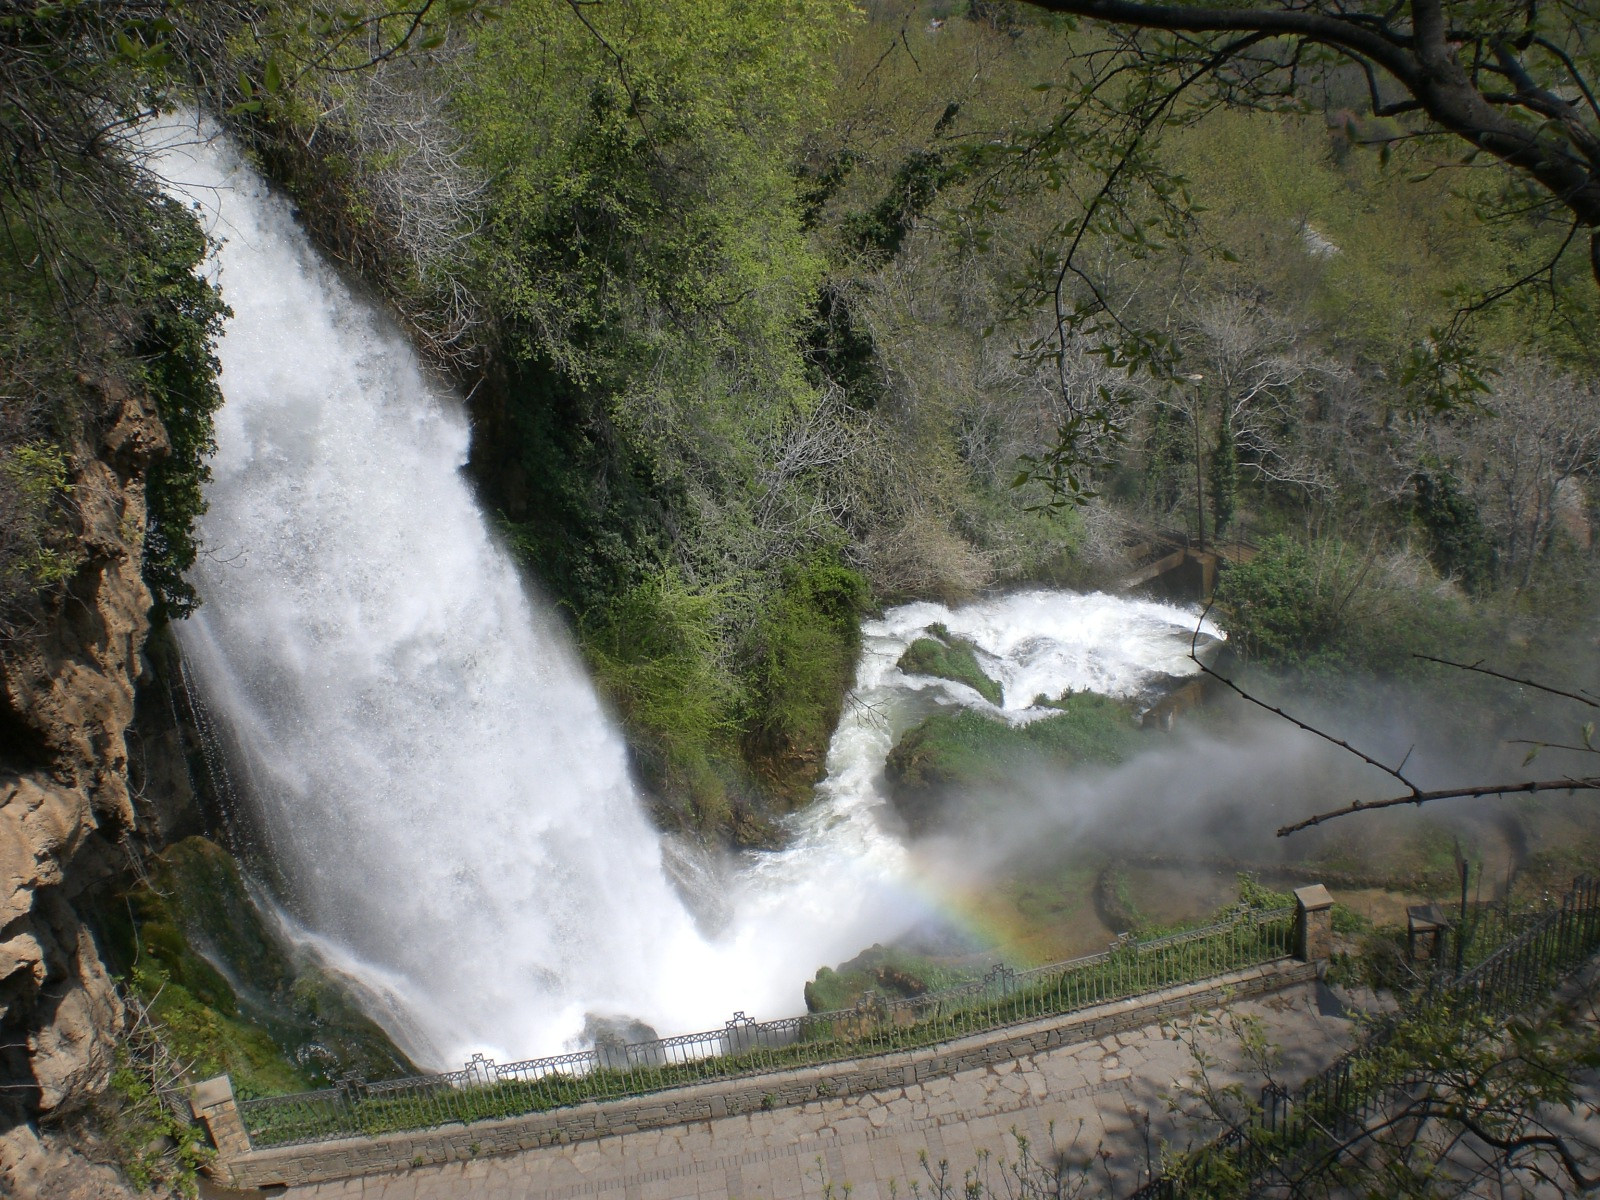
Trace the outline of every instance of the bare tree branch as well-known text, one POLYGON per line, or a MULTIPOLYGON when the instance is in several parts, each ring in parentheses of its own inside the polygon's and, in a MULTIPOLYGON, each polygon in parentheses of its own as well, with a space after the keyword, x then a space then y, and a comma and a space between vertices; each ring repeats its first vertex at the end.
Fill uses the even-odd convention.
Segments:
POLYGON ((1588 694, 1571 692, 1549 686, 1526 678, 1510 675, 1483 666, 1481 662, 1466 664, 1447 659, 1419 653, 1412 656, 1415 658, 1463 670, 1485 674, 1506 681, 1529 687, 1578 702, 1591 707, 1600 708, 1600 701, 1588 694))
MULTIPOLYGON (((1281 827, 1276 831, 1277 836, 1283 837, 1341 816, 1410 804, 1419 805, 1436 800, 1509 795, 1553 791, 1600 790, 1600 777, 1567 777, 1560 779, 1430 790, 1417 790, 1407 794, 1376 801, 1355 801, 1344 807, 1320 813, 1295 823, 1281 827)), ((1310 728, 1298 722, 1294 722, 1302 728, 1310 728)))
MULTIPOLYGON (((1208 603, 1192 637, 1190 656, 1202 673, 1219 681, 1243 699, 1299 728, 1336 746, 1371 766, 1394 778, 1411 790, 1413 796, 1422 796, 1423 792, 1396 767, 1391 767, 1367 754, 1349 743, 1301 720, 1284 710, 1269 704, 1246 691, 1235 682, 1201 661, 1197 652, 1198 637, 1212 606, 1208 603)), ((1286 830, 1278 830, 1281 837, 1286 830)))

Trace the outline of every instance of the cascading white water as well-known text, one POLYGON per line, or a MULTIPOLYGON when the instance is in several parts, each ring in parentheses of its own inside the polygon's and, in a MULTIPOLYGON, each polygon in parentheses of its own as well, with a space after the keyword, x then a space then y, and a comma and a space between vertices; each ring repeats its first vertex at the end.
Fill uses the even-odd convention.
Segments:
POLYGON ((1006 688, 1008 718, 1025 720, 1032 695, 1085 687, 1126 695, 1154 672, 1183 670, 1192 614, 1142 602, 1037 592, 952 609, 909 604, 867 624, 855 699, 834 739, 818 803, 794 821, 792 848, 740 862, 727 879, 732 922, 712 943, 702 936, 662 867, 662 847, 629 781, 623 749, 556 619, 531 600, 460 477, 470 437, 460 404, 429 382, 400 332, 323 263, 279 199, 208 124, 189 118, 147 126, 142 135, 151 166, 171 193, 194 205, 219 247, 213 265, 232 315, 218 349, 224 394, 195 582, 205 603, 178 633, 202 691, 229 726, 294 923, 308 940, 384 1000, 376 1015, 417 1060, 452 1067, 473 1049, 514 1057, 568 1046, 591 1014, 637 1017, 667 1032, 718 1025, 736 1008, 761 1017, 792 1013, 814 969, 905 931, 929 909, 903 846, 877 821, 882 767, 893 737, 933 703, 988 704, 961 685, 903 676, 893 665, 909 641, 934 620, 977 642, 1006 688))
POLYGON ((406 1048, 426 1062, 453 1063, 468 1046, 507 1052, 557 1046, 577 1033, 589 1011, 682 1022, 702 1012, 688 988, 706 949, 662 869, 659 844, 631 789, 622 748, 555 621, 531 601, 511 564, 495 543, 461 473, 470 437, 462 409, 428 383, 398 329, 345 287, 296 227, 291 212, 212 130, 189 119, 146 132, 161 148, 151 166, 175 194, 196 204, 219 247, 215 270, 232 314, 218 348, 224 393, 195 583, 205 602, 178 630, 187 660, 243 752, 273 862, 284 876, 296 920, 344 953, 350 967, 390 993, 410 1018, 406 1048))
MULTIPOLYGON (((1068 691, 1093 691, 1120 698, 1134 697, 1155 677, 1194 673, 1190 652, 1199 616, 1183 608, 1125 597, 1033 589, 952 608, 928 601, 901 605, 862 625, 863 651, 852 694, 830 745, 827 773, 814 804, 792 820, 793 845, 751 862, 733 886, 737 933, 749 958, 766 957, 765 971, 776 978, 805 980, 819 963, 834 964, 871 943, 897 937, 926 916, 943 916, 946 905, 939 879, 928 879, 882 817, 888 802, 883 777, 887 756, 902 733, 941 706, 968 707, 1016 724, 1058 714, 1032 704, 1040 694, 1053 700, 1068 691), (909 646, 935 624, 976 645, 982 668, 1002 686, 1002 704, 994 705, 966 684, 902 672, 896 664, 909 646), (786 963, 769 949, 799 943, 815 952, 801 963, 786 963)), ((1200 629, 1207 643, 1224 635, 1208 621, 1200 629)))

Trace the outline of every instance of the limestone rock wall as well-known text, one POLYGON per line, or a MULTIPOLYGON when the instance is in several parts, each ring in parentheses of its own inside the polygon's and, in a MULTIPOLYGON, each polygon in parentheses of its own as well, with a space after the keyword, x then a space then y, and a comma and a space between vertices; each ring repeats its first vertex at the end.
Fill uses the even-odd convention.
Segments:
POLYGON ((127 737, 151 600, 141 576, 145 471, 168 451, 165 432, 147 397, 120 384, 81 382, 98 396, 99 419, 90 423, 73 451, 72 496, 84 558, 66 587, 40 597, 28 623, 0 646, 0 1083, 0 1103, 10 1120, 73 1111, 105 1086, 123 1016, 122 1004, 73 903, 89 888, 128 865, 123 842, 137 822, 129 786, 127 737))

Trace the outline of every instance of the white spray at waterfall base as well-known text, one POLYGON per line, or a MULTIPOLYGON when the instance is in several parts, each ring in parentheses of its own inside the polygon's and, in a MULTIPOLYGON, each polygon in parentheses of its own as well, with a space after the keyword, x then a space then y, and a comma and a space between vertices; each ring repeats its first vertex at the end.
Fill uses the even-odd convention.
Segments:
POLYGON ((661 844, 628 777, 625 749, 551 609, 533 600, 461 477, 470 435, 460 403, 428 379, 404 337, 381 312, 349 290, 296 226, 291 211, 208 124, 187 117, 144 129, 148 163, 172 195, 194 205, 218 248, 213 267, 232 314, 218 348, 224 394, 194 580, 204 604, 177 632, 206 701, 224 718, 292 926, 381 1000, 374 1014, 419 1063, 451 1067, 477 1049, 507 1059, 569 1046, 591 1014, 637 1018, 664 1032, 719 1026, 735 1008, 763 1018, 793 1012, 814 969, 909 928, 928 910, 903 846, 879 821, 883 759, 897 733, 933 704, 988 704, 960 685, 903 676, 893 665, 906 644, 934 620, 975 641, 1006 688, 1009 719, 1024 719, 1031 696, 1076 687, 1128 695, 1153 673, 1183 671, 1193 615, 1163 605, 1037 592, 951 609, 911 604, 868 624, 856 695, 834 740, 818 803, 794 820, 790 850, 743 859, 729 878, 731 922, 715 937, 704 936, 663 868, 661 844))

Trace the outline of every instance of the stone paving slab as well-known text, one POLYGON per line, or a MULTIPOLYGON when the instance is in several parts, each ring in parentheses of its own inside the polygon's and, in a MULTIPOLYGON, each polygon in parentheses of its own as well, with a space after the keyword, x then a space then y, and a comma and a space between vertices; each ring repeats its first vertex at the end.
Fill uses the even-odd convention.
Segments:
POLYGON ((610 1197, 616 1200, 821 1200, 830 1184, 836 1198, 848 1183, 852 1200, 888 1200, 909 1195, 912 1180, 926 1190, 944 1162, 953 1181, 980 1167, 983 1154, 995 1179, 1002 1158, 1015 1158, 1019 1134, 1040 1154, 1060 1153, 1091 1166, 1097 1179, 1124 1191, 1136 1185, 1163 1145, 1207 1140, 1217 1131, 1171 1111, 1191 1097, 1197 1051, 1212 1060, 1212 1080, 1258 1086, 1256 1070, 1243 1061, 1234 1021, 1258 1021, 1269 1042, 1280 1048, 1279 1078, 1297 1081, 1333 1058, 1349 1042, 1352 1026, 1317 983, 1300 983, 1273 996, 1236 1003, 1224 1014, 1190 1016, 901 1087, 579 1142, 272 1191, 288 1200, 546 1200, 610 1197))

